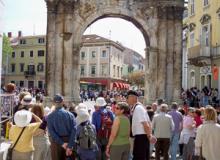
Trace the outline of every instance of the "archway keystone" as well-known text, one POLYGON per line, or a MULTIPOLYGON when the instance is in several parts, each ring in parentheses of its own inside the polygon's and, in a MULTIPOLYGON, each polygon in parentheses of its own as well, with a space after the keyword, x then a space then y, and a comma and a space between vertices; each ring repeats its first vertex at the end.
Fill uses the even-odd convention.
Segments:
POLYGON ((181 88, 181 72, 182 22, 182 17, 184 6, 184 0, 45 0, 47 4, 47 9, 48 13, 47 18, 47 59, 46 57, 47 65, 46 81, 47 95, 48 97, 52 97, 57 93, 62 93, 65 97, 66 101, 79 101, 79 72, 78 68, 79 62, 79 52, 82 45, 82 36, 87 27, 96 21, 103 18, 112 17, 122 18, 133 23, 143 34, 146 43, 145 90, 145 97, 146 103, 152 103, 155 99, 160 98, 166 99, 168 103, 179 99, 181 88))

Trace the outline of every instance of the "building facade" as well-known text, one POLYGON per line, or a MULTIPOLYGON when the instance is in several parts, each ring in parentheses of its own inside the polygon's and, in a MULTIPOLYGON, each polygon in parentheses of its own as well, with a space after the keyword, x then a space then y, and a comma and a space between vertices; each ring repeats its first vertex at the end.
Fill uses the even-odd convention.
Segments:
POLYGON ((20 31, 18 35, 16 38, 12 38, 12 37, 11 33, 8 33, 8 36, 11 40, 13 51, 10 57, 8 57, 8 63, 5 76, 6 83, 8 82, 12 82, 16 84, 16 85, 20 87, 33 88, 39 88, 43 89, 45 86, 45 72, 46 50, 46 39, 45 35, 33 36, 22 36, 21 32, 20 31))
POLYGON ((187 67, 187 88, 196 87, 201 89, 205 86, 212 88, 216 88, 220 89, 220 79, 219 75, 220 63, 220 35, 219 31, 220 25, 220 0, 189 0, 188 7, 188 16, 184 19, 184 23, 187 27, 187 35, 186 33, 187 39, 186 46, 188 58, 187 67), (215 69, 215 76, 213 73, 215 69))
MULTIPOLYGON (((4 5, 3 0, 0 0, 0 67, 1 65, 0 73, 0 77, 2 73, 2 51, 3 47, 2 49, 3 45, 3 29, 2 31, 3 27, 3 17, 4 5)), ((0 78, 0 83, 1 85, 2 78, 0 78)))
MULTIPOLYGON (((80 87, 85 90, 92 89, 104 90, 111 89, 128 89, 129 86, 123 78, 124 57, 126 48, 120 44, 105 38, 95 35, 83 35, 83 45, 80 51, 80 63, 79 67, 80 75, 80 87)), ((8 57, 8 64, 5 73, 5 77, 6 83, 11 82, 15 83, 18 87, 33 88, 45 88, 46 58, 46 39, 45 35, 31 36, 22 36, 22 32, 19 32, 17 37, 13 39, 12 33, 8 32, 8 37, 10 38, 13 49, 13 51, 10 57, 8 57)))

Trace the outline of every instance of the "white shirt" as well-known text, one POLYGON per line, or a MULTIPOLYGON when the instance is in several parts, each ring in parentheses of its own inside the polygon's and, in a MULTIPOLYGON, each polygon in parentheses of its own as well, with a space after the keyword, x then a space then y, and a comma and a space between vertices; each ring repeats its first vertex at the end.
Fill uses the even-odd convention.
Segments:
POLYGON ((219 147, 220 149, 220 125, 216 123, 212 122, 206 122, 200 126, 199 127, 197 131, 197 134, 195 142, 195 146, 198 147, 202 147, 202 153, 203 157, 207 159, 208 160, 219 160, 220 156, 219 147))
POLYGON ((145 129, 144 131, 144 127, 142 123, 143 122, 150 122, 150 119, 146 110, 142 104, 140 103, 138 103, 135 108, 133 112, 132 121, 132 132, 135 137, 135 135, 146 134, 145 129))

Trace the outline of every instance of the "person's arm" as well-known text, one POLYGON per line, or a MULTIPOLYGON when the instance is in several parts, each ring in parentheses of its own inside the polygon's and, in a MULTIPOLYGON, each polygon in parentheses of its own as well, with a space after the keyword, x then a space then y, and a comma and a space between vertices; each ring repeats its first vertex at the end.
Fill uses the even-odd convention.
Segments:
POLYGON ((111 133, 109 139, 109 141, 106 147, 106 154, 109 158, 109 153, 111 144, 113 143, 117 135, 119 128, 120 124, 120 120, 117 116, 113 122, 111 133))
POLYGON ((195 155, 200 155, 200 150, 202 146, 202 128, 201 127, 203 126, 201 126, 197 129, 197 133, 195 141, 195 155))
POLYGON ((152 130, 150 122, 145 121, 143 122, 142 123, 142 124, 144 128, 145 134, 146 132, 148 139, 149 137, 149 140, 152 135, 152 130))
POLYGON ((71 113, 69 123, 70 126, 69 126, 71 129, 71 131, 68 146, 67 144, 67 148, 68 148, 72 149, 75 143, 76 137, 76 123, 75 118, 71 113))
POLYGON ((170 117, 171 125, 171 130, 174 131, 175 129, 175 125, 172 117, 170 117))
POLYGON ((42 121, 38 116, 33 113, 32 114, 32 115, 36 122, 42 123, 42 121))
POLYGON ((53 126, 53 119, 48 118, 47 121, 48 130, 50 135, 54 141, 62 146, 64 145, 64 143, 62 139, 57 135, 53 126))

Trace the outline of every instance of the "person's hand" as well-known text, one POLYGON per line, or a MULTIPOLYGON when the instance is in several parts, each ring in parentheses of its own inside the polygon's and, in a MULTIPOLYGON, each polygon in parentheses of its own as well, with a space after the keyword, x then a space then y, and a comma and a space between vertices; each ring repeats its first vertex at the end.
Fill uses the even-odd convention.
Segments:
POLYGON ((150 136, 149 140, 151 144, 155 144, 157 142, 157 138, 156 137, 152 135, 153 136, 150 136))
POLYGON ((72 154, 72 149, 68 148, 66 150, 66 156, 71 156, 72 154))
POLYGON ((110 157, 110 147, 108 146, 107 145, 105 153, 108 158, 110 157))
POLYGON ((62 147, 63 147, 66 151, 68 143, 63 143, 62 147))

